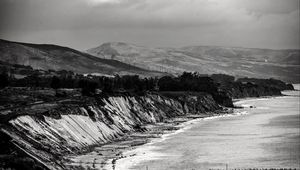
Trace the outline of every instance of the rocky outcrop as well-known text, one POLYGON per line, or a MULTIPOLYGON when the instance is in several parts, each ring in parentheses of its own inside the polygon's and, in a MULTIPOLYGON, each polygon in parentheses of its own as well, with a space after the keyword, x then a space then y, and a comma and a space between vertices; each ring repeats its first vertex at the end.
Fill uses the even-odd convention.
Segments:
POLYGON ((237 85, 236 85, 229 90, 227 91, 228 95, 232 97, 233 98, 241 98, 252 97, 271 96, 277 96, 282 95, 280 89, 274 87, 270 87, 266 86, 258 85, 250 83, 241 83, 237 85))
POLYGON ((185 113, 193 113, 191 114, 203 113, 212 111, 220 109, 220 106, 215 104, 217 103, 211 101, 217 101, 210 95, 205 93, 197 92, 160 92, 160 94, 169 98, 174 99, 180 102, 185 113))
MULTIPOLYGON (((220 85, 218 90, 220 95, 219 99, 224 97, 221 96, 227 96, 230 98, 240 98, 251 97, 272 96, 277 96, 282 95, 280 91, 287 90, 294 90, 294 88, 292 84, 288 84, 282 81, 274 79, 264 79, 248 78, 244 78, 238 79, 236 82, 228 79, 232 77, 231 76, 223 75, 218 75, 218 77, 214 76, 214 80, 220 85), (224 81, 224 79, 226 79, 230 81, 224 81)), ((220 104, 225 101, 226 97, 222 99, 220 104)))
POLYGON ((100 97, 83 105, 62 105, 44 113, 38 113, 31 115, 21 115, 9 121, 7 125, 3 126, 1 130, 6 134, 11 137, 15 144, 37 160, 44 163, 51 169, 64 169, 64 164, 63 155, 68 154, 74 154, 88 149, 93 146, 104 144, 123 137, 127 134, 136 130, 142 125, 160 122, 178 116, 201 113, 210 111, 214 111, 221 108, 213 99, 209 94, 189 94, 181 95, 177 94, 172 96, 169 94, 148 94, 144 96, 122 95, 100 97))
POLYGON ((249 78, 241 78, 236 81, 239 82, 246 84, 244 83, 249 83, 261 86, 268 87, 276 88, 282 91, 285 90, 294 90, 294 88, 292 84, 290 84, 283 82, 283 81, 271 78, 269 79, 265 79, 249 78))

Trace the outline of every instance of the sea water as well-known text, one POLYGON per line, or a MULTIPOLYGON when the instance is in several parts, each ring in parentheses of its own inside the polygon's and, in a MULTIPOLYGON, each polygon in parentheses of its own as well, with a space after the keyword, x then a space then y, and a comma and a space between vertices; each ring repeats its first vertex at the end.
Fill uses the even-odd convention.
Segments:
POLYGON ((172 135, 168 135, 164 137, 130 152, 136 155, 116 161, 116 169, 153 170, 178 170, 219 169, 226 169, 268 168, 300 168, 300 117, 299 108, 300 102, 299 91, 283 92, 290 96, 240 100, 234 104, 246 107, 236 111, 240 113, 248 113, 237 116, 220 117, 196 121, 187 125, 184 129, 177 132, 172 135))

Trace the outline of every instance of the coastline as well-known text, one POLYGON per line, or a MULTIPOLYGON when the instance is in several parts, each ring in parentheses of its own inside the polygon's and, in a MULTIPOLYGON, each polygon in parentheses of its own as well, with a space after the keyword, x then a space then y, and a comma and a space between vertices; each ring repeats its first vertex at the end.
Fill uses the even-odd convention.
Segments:
POLYGON ((179 116, 165 120, 164 122, 142 125, 138 131, 126 133, 125 135, 118 139, 103 145, 94 145, 82 152, 64 156, 64 164, 71 169, 84 169, 88 168, 101 169, 126 169, 133 165, 137 157, 145 155, 146 152, 148 157, 154 157, 165 156, 163 155, 151 155, 151 145, 157 142, 163 141, 173 135, 183 132, 191 127, 192 125, 202 121, 224 117, 242 115, 247 114, 247 112, 239 110, 243 108, 253 108, 253 106, 247 105, 241 105, 237 103, 249 100, 265 100, 269 98, 279 97, 283 97, 286 95, 281 95, 279 96, 269 96, 235 99, 234 102, 234 108, 225 108, 212 112, 208 112, 201 114, 190 114, 182 116, 179 116))
POLYGON ((168 155, 154 151, 159 148, 153 145, 163 141, 179 133, 181 133, 193 127, 193 125, 205 120, 222 118, 223 117, 239 116, 249 114, 246 110, 239 110, 242 108, 257 108, 255 107, 244 103, 253 100, 267 100, 271 98, 279 98, 291 96, 288 93, 293 91, 283 91, 283 95, 277 96, 270 96, 236 99, 233 104, 238 107, 225 111, 213 112, 196 115, 189 115, 173 118, 162 123, 152 124, 145 125, 143 128, 147 128, 148 131, 134 132, 123 138, 118 141, 111 142, 100 147, 95 147, 93 151, 85 154, 68 157, 72 160, 69 164, 69 166, 79 167, 112 170, 122 169, 121 170, 129 169, 139 164, 144 161, 149 161, 161 158, 168 155))
POLYGON ((182 122, 176 126, 177 130, 173 131, 164 131, 161 135, 156 138, 152 138, 147 142, 129 149, 125 149, 120 157, 117 157, 109 159, 105 162, 105 166, 101 168, 108 170, 123 170, 128 169, 141 161, 138 160, 155 160, 155 159, 160 157, 164 157, 164 154, 154 152, 152 151, 156 149, 151 145, 156 143, 161 142, 176 134, 181 133, 191 128, 192 128, 193 125, 203 121, 214 119, 216 119, 226 117, 239 116, 249 114, 245 111, 241 112, 237 110, 232 110, 232 112, 230 113, 218 114, 211 114, 204 117, 200 117, 189 120, 182 122))
POLYGON ((86 152, 79 155, 69 155, 66 157, 69 161, 66 163, 69 168, 83 167, 84 168, 97 168, 110 170, 118 166, 120 161, 124 161, 124 159, 132 158, 140 153, 144 153, 147 152, 142 150, 138 153, 134 153, 138 150, 135 149, 140 149, 153 143, 162 141, 175 134, 180 133, 191 127, 188 126, 200 121, 205 120, 228 116, 232 116, 236 115, 232 109, 227 109, 225 110, 221 110, 217 112, 211 112, 204 114, 192 115, 188 115, 180 117, 173 118, 167 121, 154 124, 148 124, 142 127, 142 129, 147 129, 146 131, 134 132, 127 135, 123 137, 118 140, 106 144, 101 146, 97 146, 92 149, 91 152, 86 152))
POLYGON ((211 112, 204 114, 199 114, 197 115, 193 114, 180 117, 173 118, 167 121, 154 124, 149 124, 142 127, 142 129, 147 129, 146 131, 134 132, 127 135, 123 137, 118 140, 111 142, 101 146, 97 146, 92 149, 91 152, 86 152, 79 155, 75 155, 67 156, 68 161, 67 166, 71 168, 81 167, 86 168, 96 168, 108 170, 121 170, 128 169, 139 162, 137 158, 139 157, 146 160, 146 157, 162 157, 165 155, 155 153, 150 150, 156 149, 151 146, 151 145, 157 142, 161 142, 170 137, 179 133, 183 132, 188 129, 192 127, 192 125, 205 120, 221 118, 224 117, 239 116, 249 114, 245 111, 241 111, 238 109, 249 108, 253 108, 250 105, 240 104, 240 102, 242 103, 249 100, 265 100, 271 98, 288 96, 286 95, 282 95, 280 96, 271 96, 253 97, 237 99, 233 100, 235 108, 226 108, 226 110, 221 110, 217 112, 211 112), (147 156, 145 156, 147 152, 147 156))
POLYGON ((104 169, 109 170, 122 170, 129 169, 140 162, 137 158, 141 158, 139 159, 145 161, 154 160, 160 157, 164 157, 164 154, 154 152, 152 151, 156 149, 151 145, 160 142, 161 142, 165 140, 171 136, 181 133, 191 128, 193 124, 199 123, 199 122, 211 119, 215 119, 225 117, 238 116, 248 114, 244 112, 239 113, 239 112, 235 114, 234 113, 219 115, 209 116, 205 118, 199 118, 185 122, 180 125, 180 129, 179 129, 174 132, 172 132, 164 134, 157 139, 155 139, 143 145, 138 146, 132 150, 128 150, 123 152, 123 154, 128 156, 123 156, 123 157, 114 161, 116 159, 111 159, 106 162, 106 167, 105 165, 104 169), (146 155, 147 152, 147 157, 146 155))
POLYGON ((124 150, 121 157, 108 159, 105 163, 104 169, 109 170, 122 170, 129 169, 134 166, 143 161, 147 161, 154 160, 161 157, 164 157, 164 154, 152 151, 156 149, 152 145, 158 142, 162 142, 169 137, 185 131, 190 128, 195 124, 205 120, 223 118, 221 117, 241 116, 249 113, 246 111, 239 111, 239 109, 244 108, 255 108, 255 107, 242 103, 252 100, 266 100, 272 98, 283 97, 290 96, 284 94, 280 96, 271 96, 255 97, 238 99, 234 100, 234 106, 237 106, 237 108, 232 109, 232 113, 218 114, 212 114, 206 117, 202 117, 196 118, 192 120, 188 120, 177 125, 178 129, 170 132, 166 132, 159 137, 151 140, 143 144, 137 146, 128 150, 124 150))

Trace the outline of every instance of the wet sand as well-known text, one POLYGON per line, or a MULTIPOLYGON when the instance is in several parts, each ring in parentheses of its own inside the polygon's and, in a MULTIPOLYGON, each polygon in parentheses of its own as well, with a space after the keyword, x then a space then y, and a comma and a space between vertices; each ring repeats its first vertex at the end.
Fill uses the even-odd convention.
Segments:
POLYGON ((244 99, 235 101, 236 105, 246 107, 243 109, 236 109, 232 114, 226 114, 226 112, 215 114, 192 115, 188 117, 182 117, 171 119, 167 122, 161 123, 154 125, 145 125, 148 131, 132 133, 117 141, 101 146, 96 147, 90 152, 79 155, 68 156, 70 166, 77 166, 111 170, 142 169, 206 169, 223 168, 228 165, 235 168, 259 168, 268 167, 274 168, 279 167, 298 168, 300 157, 298 151, 300 138, 298 125, 300 121, 299 114, 299 91, 284 92, 284 94, 292 96, 276 97, 256 98, 244 99), (282 165, 275 163, 279 160, 283 160, 282 165), (282 140, 287 141, 288 146, 283 142, 277 142, 282 140), (281 154, 277 154, 279 149, 281 154))
POLYGON ((114 141, 110 143, 101 146, 97 146, 89 150, 91 151, 78 155, 72 155, 68 156, 69 162, 68 164, 69 168, 76 168, 80 167, 84 168, 107 169, 125 169, 131 165, 127 163, 126 165, 125 160, 137 157, 146 153, 149 148, 145 147, 152 143, 166 139, 169 136, 174 135, 182 131, 187 128, 187 124, 193 123, 203 119, 208 119, 211 117, 229 115, 228 113, 232 112, 232 110, 224 110, 217 113, 210 113, 195 115, 191 115, 180 117, 174 118, 167 121, 161 123, 145 125, 143 128, 147 129, 147 131, 135 132, 122 137, 118 141, 114 141), (125 164, 120 164, 121 161, 125 164))
POLYGON ((241 105, 246 109, 238 109, 237 112, 248 113, 237 116, 226 116, 194 120, 189 122, 184 123, 181 129, 172 134, 167 134, 144 145, 128 151, 124 151, 123 155, 128 155, 123 158, 116 160, 113 167, 106 166, 107 169, 125 170, 126 169, 158 169, 163 170, 172 169, 176 170, 187 169, 216 169, 218 168, 225 169, 226 165, 232 168, 300 168, 300 129, 299 100, 299 92, 289 92, 285 94, 293 94, 293 96, 289 96, 265 98, 240 100, 234 104, 241 105))

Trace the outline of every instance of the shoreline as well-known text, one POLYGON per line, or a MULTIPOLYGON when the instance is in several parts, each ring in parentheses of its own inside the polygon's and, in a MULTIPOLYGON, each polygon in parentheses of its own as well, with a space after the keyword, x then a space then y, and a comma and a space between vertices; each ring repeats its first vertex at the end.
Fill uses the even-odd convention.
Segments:
MULTIPOLYGON (((206 120, 216 119, 226 117, 228 117, 245 115, 248 114, 244 111, 245 112, 227 113, 228 114, 213 115, 202 118, 198 118, 191 120, 189 120, 178 125, 179 129, 175 131, 168 132, 164 134, 163 134, 158 138, 156 138, 149 142, 138 146, 137 147, 132 149, 133 150, 126 150, 122 153, 127 156, 124 156, 119 159, 114 158, 109 160, 107 160, 106 165, 104 168, 106 170, 121 170, 128 169, 134 165, 140 162, 141 161, 135 161, 137 160, 133 157, 139 157, 137 156, 143 157, 148 151, 147 156, 152 155, 152 157, 163 157, 164 155, 165 154, 158 153, 154 153, 150 150, 155 149, 150 145, 157 143, 157 142, 161 142, 167 139, 171 136, 181 133, 193 127, 192 126, 192 125, 206 120), (126 161, 123 161, 127 159, 130 159, 126 161)), ((147 159, 150 160, 155 160, 155 158, 151 159, 147 159)))
MULTIPOLYGON (((248 112, 246 111, 239 111, 239 109, 248 108, 255 108, 255 107, 248 105, 236 105, 236 103, 251 100, 265 100, 271 98, 284 97, 290 95, 282 95, 280 96, 271 96, 255 97, 238 99, 234 101, 234 105, 237 108, 233 108, 231 113, 219 114, 212 114, 206 117, 198 118, 190 120, 185 121, 178 125, 179 129, 175 131, 163 134, 157 139, 152 140, 147 143, 137 146, 137 147, 130 150, 124 150, 122 154, 126 155, 119 158, 114 158, 107 160, 105 165, 104 168, 106 170, 120 170, 129 169, 142 161, 136 159, 136 157, 140 156, 141 157, 147 153, 148 157, 150 153, 151 157, 162 157, 165 155, 161 153, 154 153, 153 150, 154 149, 151 145, 155 143, 164 141, 166 139, 170 136, 172 136, 185 131, 186 130, 193 127, 192 126, 193 124, 198 123, 205 120, 222 118, 223 117, 240 116, 248 114, 248 112)), ((147 161, 155 159, 156 158, 148 159, 143 159, 147 161)))
MULTIPOLYGON (((173 118, 164 122, 160 122, 155 124, 147 124, 142 127, 148 130, 144 131, 138 132, 133 132, 125 136, 120 139, 106 144, 101 146, 97 146, 92 149, 91 152, 87 152, 77 155, 69 155, 65 157, 70 161, 66 162, 67 167, 72 168, 81 167, 88 168, 88 167, 92 168, 109 169, 113 169, 117 161, 124 158, 129 156, 124 154, 128 152, 136 149, 141 146, 144 146, 158 140, 163 140, 170 136, 184 131, 187 125, 192 124, 198 121, 205 119, 210 119, 220 117, 229 116, 233 116, 233 109, 227 109, 214 112, 209 112, 205 114, 192 115, 188 115, 180 117, 173 118)), ((130 157, 135 156, 131 154, 130 157)))
MULTIPOLYGON (((240 116, 248 113, 245 111, 239 111, 239 109, 248 108, 252 108, 251 106, 245 105, 235 105, 237 103, 242 101, 253 100, 264 100, 269 98, 282 97, 289 95, 283 95, 279 96, 270 96, 256 97, 237 99, 233 100, 234 105, 237 106, 236 108, 226 108, 226 110, 221 110, 214 112, 209 112, 205 114, 192 115, 188 115, 180 117, 173 118, 164 122, 160 122, 155 124, 148 124, 143 126, 143 129, 148 129, 145 131, 137 132, 133 132, 125 136, 120 139, 101 146, 97 146, 93 148, 90 152, 83 153, 79 155, 71 155, 67 156, 67 160, 71 160, 67 163, 67 167, 77 168, 78 167, 107 169, 105 170, 125 169, 131 167, 135 157, 143 155, 148 151, 147 155, 148 155, 152 144, 156 142, 160 142, 166 139, 170 136, 183 132, 191 127, 192 124, 202 121, 224 117, 233 116, 240 116), (129 159, 128 161, 123 161, 129 159), (131 162, 130 164, 127 162, 131 162)), ((153 155, 156 156, 164 156, 162 155, 153 155)))

